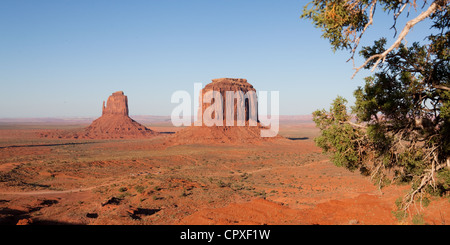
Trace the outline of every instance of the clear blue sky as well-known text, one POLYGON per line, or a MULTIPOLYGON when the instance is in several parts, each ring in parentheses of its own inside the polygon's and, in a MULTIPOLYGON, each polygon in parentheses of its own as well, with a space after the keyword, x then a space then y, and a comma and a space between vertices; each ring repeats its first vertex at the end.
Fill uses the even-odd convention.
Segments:
MULTIPOLYGON (((258 90, 280 90, 280 113, 284 115, 309 114, 316 109, 327 108, 336 95, 342 95, 352 102, 352 94, 356 87, 363 84, 362 78, 369 73, 364 71, 351 81, 352 64, 344 62, 350 57, 345 51, 333 53, 327 40, 321 38, 321 31, 314 28, 310 22, 299 18, 303 5, 308 1, 294 0, 163 0, 52 0, 1 0, 0 5, 0 117, 95 117, 101 114, 102 103, 111 93, 121 90, 129 97, 130 115, 169 115, 176 105, 170 103, 171 94, 177 90, 187 90, 193 95, 193 83, 200 82, 206 84, 215 78, 227 77, 246 78, 258 90)), ((379 29, 373 28, 371 33, 393 35, 388 29, 392 24, 392 20, 379 20, 386 24, 379 29)), ((419 26, 414 31, 420 34, 428 27, 419 26)))

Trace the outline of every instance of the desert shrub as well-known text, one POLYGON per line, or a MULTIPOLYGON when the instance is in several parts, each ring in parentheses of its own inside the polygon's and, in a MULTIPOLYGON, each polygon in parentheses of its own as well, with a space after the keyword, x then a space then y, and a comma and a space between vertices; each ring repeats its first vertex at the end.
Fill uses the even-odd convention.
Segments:
POLYGON ((227 187, 231 187, 231 183, 227 183, 221 180, 220 179, 217 183, 218 186, 222 188, 227 187))
POLYGON ((425 224, 423 214, 418 214, 414 215, 412 219, 412 223, 415 225, 423 225, 425 224))
POLYGON ((145 187, 140 185, 138 185, 133 188, 139 193, 143 193, 145 189, 145 187))

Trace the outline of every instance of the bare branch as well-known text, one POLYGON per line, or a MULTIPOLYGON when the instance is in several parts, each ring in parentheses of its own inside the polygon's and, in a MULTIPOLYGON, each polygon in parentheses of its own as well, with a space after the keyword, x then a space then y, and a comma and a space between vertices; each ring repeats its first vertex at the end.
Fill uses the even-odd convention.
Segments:
POLYGON ((347 123, 355 127, 363 128, 366 129, 367 127, 367 126, 354 123, 350 121, 346 121, 345 123, 347 123))
MULTIPOLYGON (((375 8, 376 6, 377 0, 373 0, 370 4, 371 7, 369 11, 370 12, 369 16, 369 20, 360 34, 359 37, 356 38, 354 47, 353 47, 352 51, 352 55, 351 57, 347 62, 350 60, 353 60, 355 53, 363 34, 364 34, 368 27, 373 24, 373 16, 375 12, 375 8)), ((365 11, 365 8, 362 10, 365 11)))
POLYGON ((428 169, 427 173, 421 176, 421 182, 419 186, 411 191, 410 193, 405 196, 405 200, 406 200, 405 204, 403 207, 404 211, 408 210, 410 205, 414 202, 414 198, 417 194, 422 192, 422 191, 427 185, 431 185, 434 188, 435 183, 434 176, 437 171, 447 166, 450 160, 447 158, 446 162, 440 163, 439 164, 437 156, 435 152, 435 151, 437 147, 434 147, 429 154, 433 154, 433 159, 431 160, 432 164, 431 169, 428 169))
POLYGON ((376 59, 376 61, 372 67, 372 72, 373 72, 380 62, 384 60, 389 53, 396 48, 400 47, 399 46, 411 29, 413 27, 418 23, 422 21, 428 17, 436 11, 438 7, 438 5, 435 0, 430 6, 429 6, 427 10, 423 12, 415 18, 407 22, 401 33, 399 35, 395 42, 387 49, 383 52, 384 53, 374 55, 368 58, 364 63, 364 64, 359 67, 355 68, 355 72, 352 76, 352 78, 363 68, 371 61, 375 59, 376 59))
POLYGON ((398 17, 403 11, 409 2, 407 2, 400 8, 402 9, 398 10, 400 11, 395 14, 395 18, 397 19, 398 17))
POLYGON ((393 28, 395 32, 394 34, 394 38, 397 34, 397 32, 396 25, 398 17, 399 17, 405 8, 409 3, 409 1, 406 1, 404 4, 397 13, 394 14, 394 23, 392 27, 391 26, 391 30, 393 28))
POLYGON ((348 120, 346 121, 340 121, 341 124, 348 124, 352 126, 364 129, 367 129, 367 126, 359 124, 354 123, 348 120))
POLYGON ((434 88, 445 90, 450 91, 450 88, 442 85, 433 85, 434 88))

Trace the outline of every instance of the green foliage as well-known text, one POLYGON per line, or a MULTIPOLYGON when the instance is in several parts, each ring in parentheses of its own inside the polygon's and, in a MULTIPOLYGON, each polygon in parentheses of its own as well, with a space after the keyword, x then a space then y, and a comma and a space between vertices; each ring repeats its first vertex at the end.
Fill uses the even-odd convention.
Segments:
MULTIPOLYGON (((322 37, 329 39, 334 51, 338 49, 347 49, 351 47, 351 43, 348 39, 348 34, 362 30, 368 21, 368 17, 362 10, 364 3, 359 5, 351 11, 348 11, 348 7, 347 1, 339 0, 334 1, 318 0, 310 3, 304 7, 301 18, 311 19, 316 27, 322 29, 323 31, 322 37)), ((361 1, 363 2, 367 5, 367 1, 361 1)))
POLYGON ((407 218, 408 217, 408 213, 406 211, 400 210, 394 210, 396 211, 392 211, 392 213, 396 219, 400 222, 404 221, 406 217, 407 218))
POLYGON ((423 207, 428 207, 431 201, 429 198, 426 197, 422 199, 421 204, 422 202, 423 207))
POLYGON ((391 211, 395 218, 400 222, 401 222, 406 218, 408 217, 408 213, 404 210, 401 209, 403 202, 402 198, 400 197, 396 199, 395 204, 397 206, 397 210, 395 210, 391 211))
MULTIPOLYGON (((350 112, 346 110, 346 100, 339 95, 333 102, 329 110, 318 110, 313 113, 314 122, 321 131, 321 135, 315 139, 316 144, 326 152, 331 153, 331 159, 336 165, 345 167, 350 170, 361 169, 381 185, 398 182, 406 182, 412 185, 411 197, 401 200, 414 200, 414 195, 427 191, 436 193, 441 196, 448 193, 450 184, 450 170, 446 167, 450 160, 450 66, 449 62, 450 52, 450 12, 449 1, 431 1, 440 5, 435 12, 428 16, 432 23, 429 35, 423 43, 416 42, 408 46, 401 44, 385 56, 382 63, 375 63, 378 59, 369 59, 386 51, 386 38, 380 37, 370 46, 361 48, 359 54, 367 60, 366 69, 378 64, 379 71, 366 79, 364 86, 358 87, 354 93, 356 101, 350 112)), ((301 17, 312 21, 315 26, 323 31, 323 37, 329 40, 333 49, 351 49, 353 53, 376 5, 393 16, 395 20, 401 12, 401 8, 411 2, 394 0, 372 1, 316 0, 305 6, 301 17)))
POLYGON ((320 129, 322 133, 321 135, 315 138, 315 143, 326 152, 333 152, 332 161, 338 166, 342 166, 352 170, 357 169, 361 163, 358 150, 358 143, 356 140, 359 136, 362 133, 345 122, 349 121, 350 117, 347 112, 346 105, 347 101, 343 98, 339 96, 334 101, 328 114, 325 110, 318 110, 313 113, 313 120, 320 129))
POLYGON ((418 214, 414 215, 412 219, 412 223, 415 225, 423 225, 425 224, 423 214, 418 214))
POLYGON ((435 188, 434 188, 429 191, 433 194, 440 196, 442 196, 450 192, 450 171, 447 167, 447 169, 443 169, 437 172, 436 179, 436 184, 435 188))

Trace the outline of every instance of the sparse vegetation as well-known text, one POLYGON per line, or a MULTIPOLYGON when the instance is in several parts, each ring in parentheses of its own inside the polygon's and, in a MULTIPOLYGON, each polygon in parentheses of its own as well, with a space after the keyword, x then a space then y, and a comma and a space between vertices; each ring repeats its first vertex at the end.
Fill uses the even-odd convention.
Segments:
POLYGON ((414 215, 412 219, 412 223, 415 225, 423 225, 425 224, 423 214, 418 214, 414 215))
MULTIPOLYGON (((188 146, 168 148, 163 151, 155 149, 152 142, 137 140, 113 141, 107 140, 91 145, 73 145, 69 152, 68 148, 51 147, 57 150, 47 154, 48 163, 35 155, 22 154, 21 158, 26 164, 12 165, 10 171, 0 173, 2 177, 12 177, 4 182, 0 182, 1 188, 10 191, 68 191, 81 188, 84 195, 69 195, 77 199, 69 201, 64 198, 60 204, 40 210, 39 218, 53 216, 56 211, 60 217, 73 220, 79 219, 86 224, 104 223, 141 224, 166 224, 180 221, 205 207, 226 209, 237 204, 242 205, 253 200, 265 199, 265 201, 278 203, 281 198, 284 207, 292 206, 296 208, 313 208, 312 200, 319 198, 332 198, 354 191, 363 192, 367 190, 360 186, 363 180, 343 173, 340 169, 323 162, 327 156, 305 150, 304 153, 298 153, 299 146, 317 151, 312 140, 304 141, 291 141, 292 144, 260 146, 244 149, 238 146, 228 147, 224 150, 221 146, 213 147, 188 146), (190 159, 200 160, 212 151, 219 152, 208 159, 208 165, 202 165, 194 160, 187 162, 180 155, 189 155, 190 159), (139 214, 139 210, 159 209, 164 206, 164 212, 146 216, 139 214), (79 151, 87 151, 83 161, 73 162, 72 154, 77 155, 79 151), (141 154, 136 150, 127 151, 125 147, 134 147, 133 143, 140 147, 147 145, 141 154), (292 158, 305 162, 312 157, 307 166, 294 164, 292 158), (86 213, 98 213, 96 218, 86 218, 86 213), (130 218, 129 213, 141 218, 140 220, 130 218), (259 161, 255 163, 255 156, 259 156, 259 161), (52 173, 55 177, 50 180, 52 173), (113 157, 109 158, 109 151, 113 157)), ((28 203, 23 204, 17 203, 28 198, 18 198, 8 203, 0 201, 0 208, 11 205, 32 205, 28 203)), ((446 178, 445 173, 435 180, 440 183, 446 178)), ((25 150, 40 151, 45 148, 26 148, 25 150)), ((426 206, 427 200, 424 195, 421 205, 426 206)), ((254 212, 243 207, 239 212, 254 212)), ((265 210, 262 212, 270 212, 275 210, 265 210)), ((427 196, 431 201, 434 196, 427 196)), ((445 218, 438 221, 445 222, 445 218)), ((35 217, 33 212, 30 217, 35 217)), ((288 221, 294 223, 299 221, 288 221)), ((251 207, 257 209, 261 207, 251 207)))
POLYGON ((145 187, 140 185, 135 186, 134 188, 137 192, 141 194, 145 191, 145 187))

